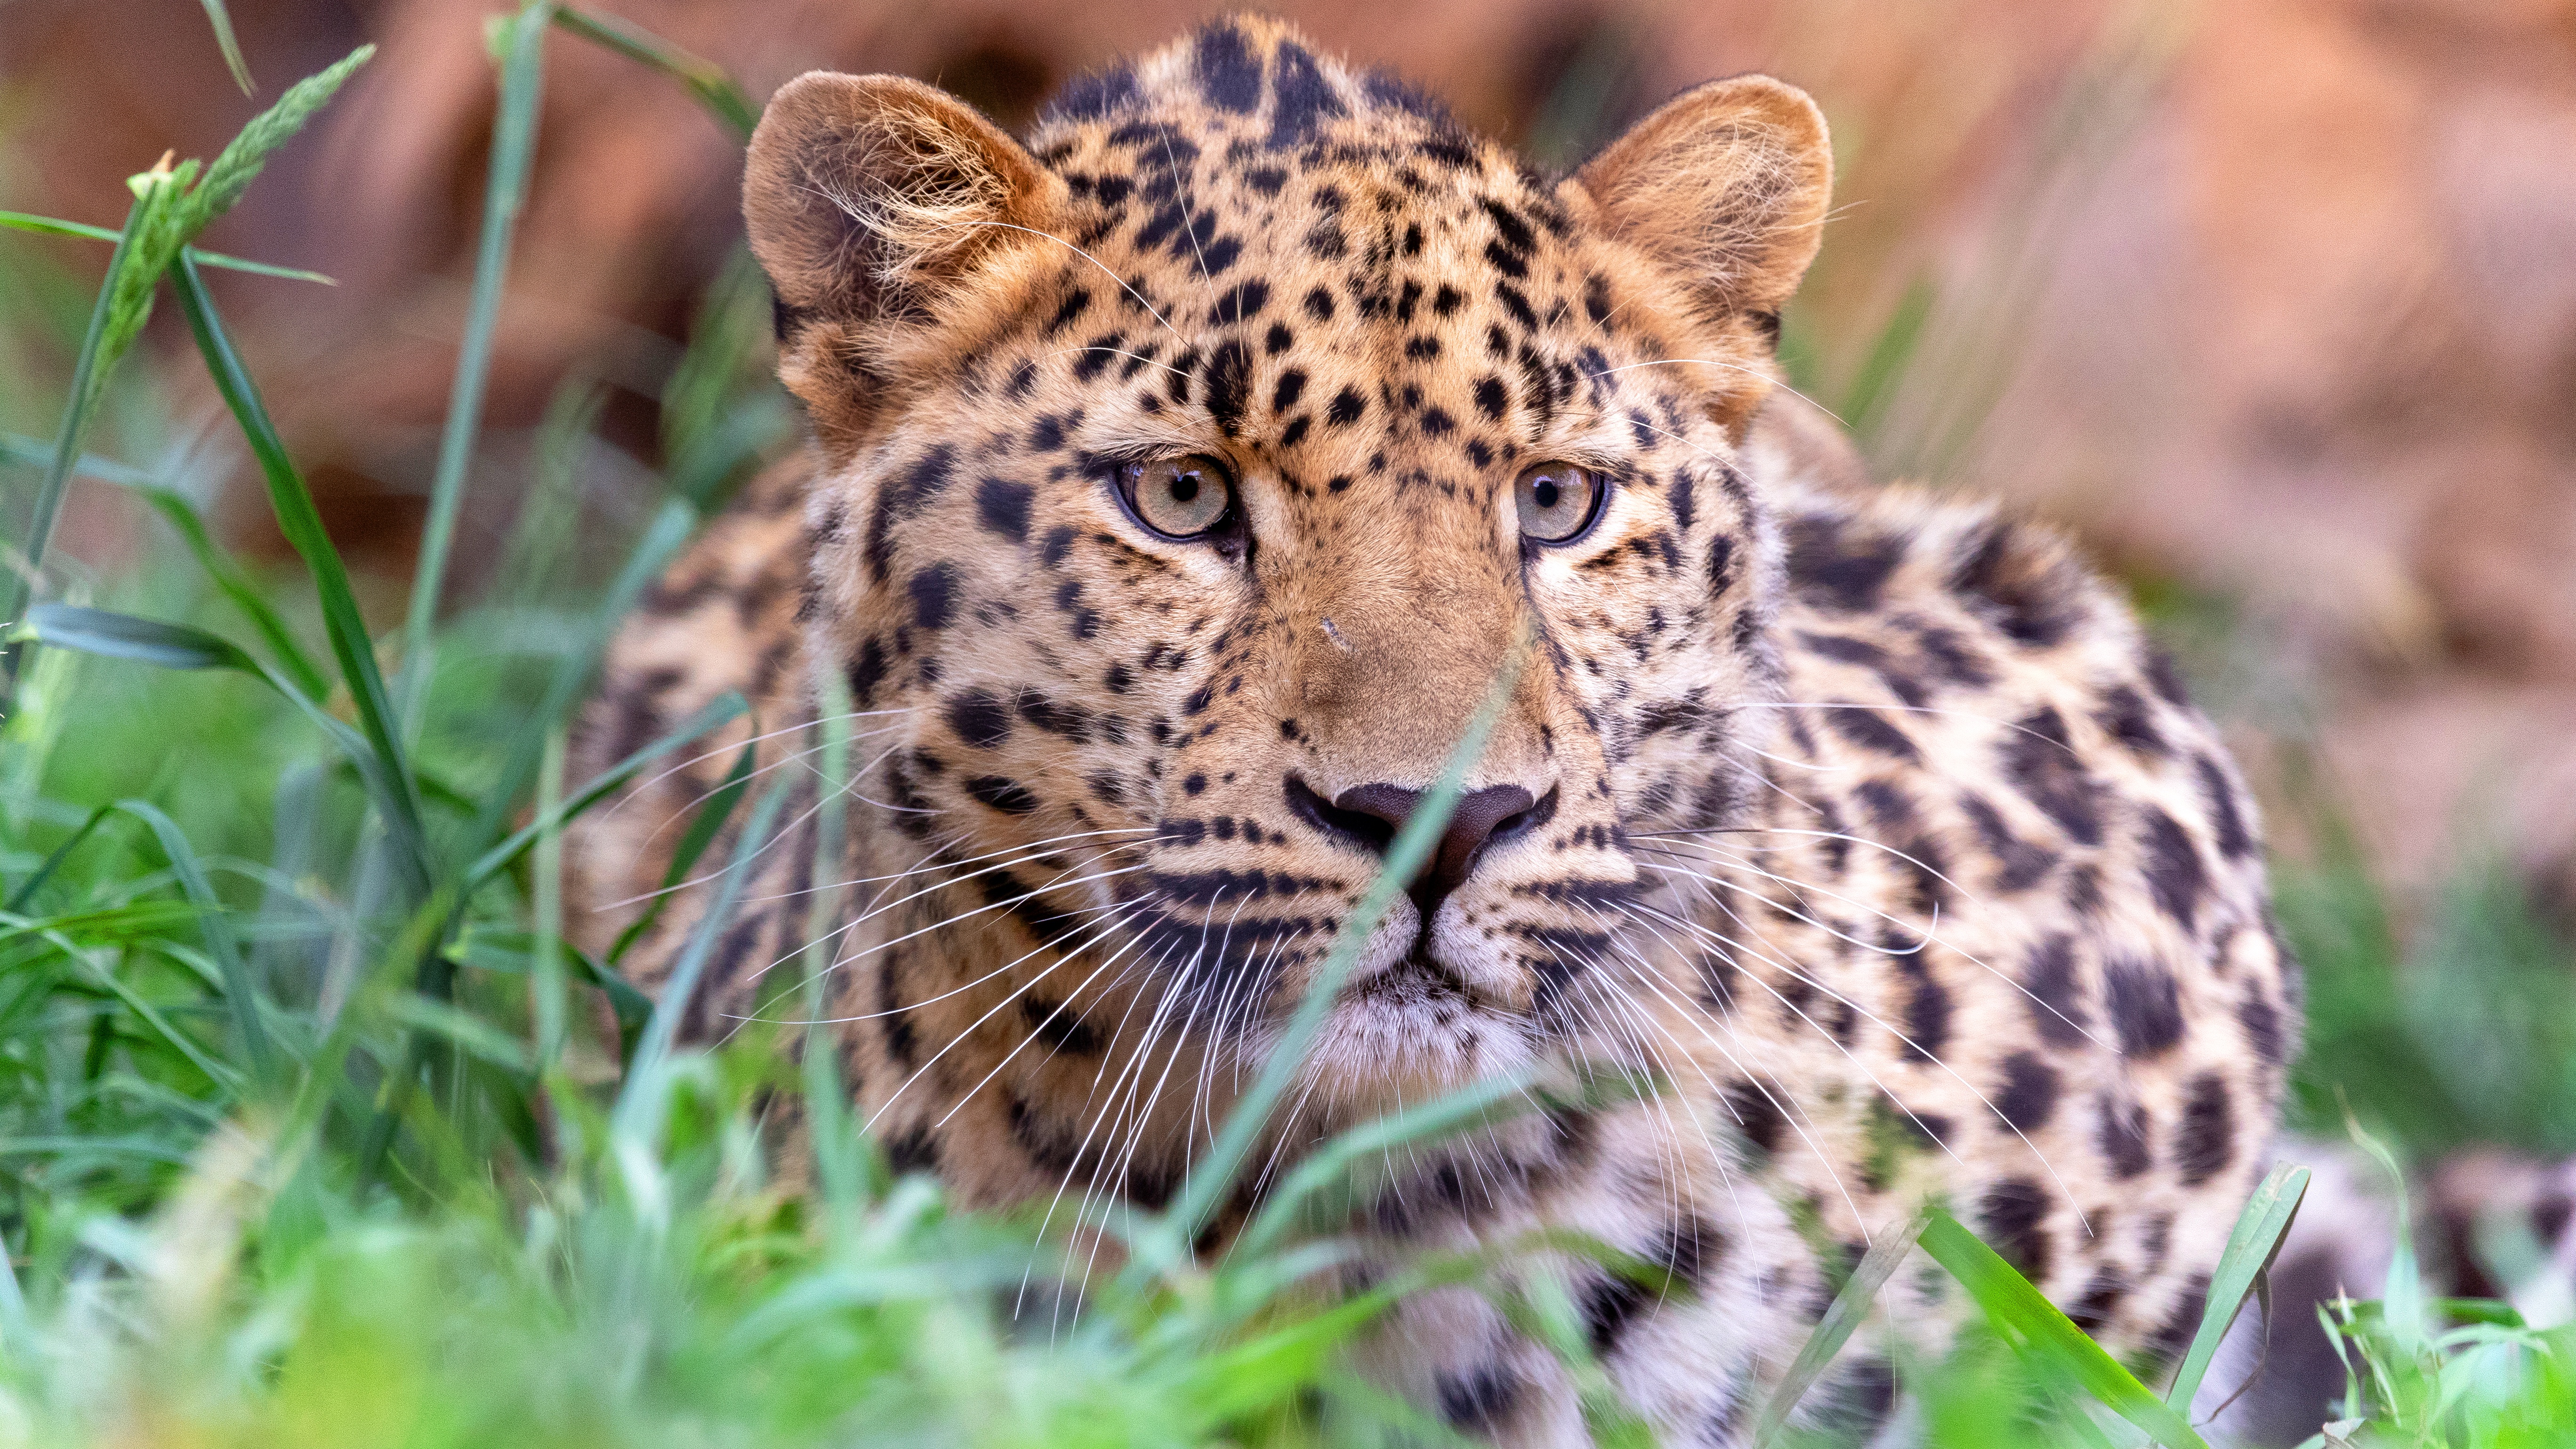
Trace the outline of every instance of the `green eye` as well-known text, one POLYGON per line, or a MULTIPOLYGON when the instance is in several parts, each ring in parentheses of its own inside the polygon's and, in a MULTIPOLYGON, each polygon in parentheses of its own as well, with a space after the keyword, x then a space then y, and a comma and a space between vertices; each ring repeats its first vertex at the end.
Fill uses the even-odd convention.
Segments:
POLYGON ((1569 543, 1585 532, 1599 513, 1605 489, 1601 479, 1591 471, 1571 464, 1547 463, 1526 468, 1515 481, 1515 496, 1523 539, 1543 546, 1569 543))
POLYGON ((1233 509, 1233 490, 1221 464, 1203 454, 1122 466, 1117 479, 1120 494, 1137 520, 1153 532, 1178 540, 1188 540, 1209 533, 1227 520, 1233 509))

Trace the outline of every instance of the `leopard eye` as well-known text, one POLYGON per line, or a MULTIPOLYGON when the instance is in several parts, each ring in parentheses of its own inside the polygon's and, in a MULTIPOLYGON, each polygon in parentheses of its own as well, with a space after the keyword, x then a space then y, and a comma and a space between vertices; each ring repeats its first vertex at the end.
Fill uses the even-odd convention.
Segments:
POLYGON ((1178 458, 1122 465, 1116 483, 1133 516, 1149 530, 1176 540, 1190 540, 1209 533, 1225 522, 1233 511, 1233 488, 1222 465, 1206 455, 1190 455, 1178 458))
POLYGON ((1515 495, 1522 537, 1529 542, 1546 545, 1560 545, 1574 541, 1587 531, 1600 511, 1605 490, 1602 480, 1590 470, 1566 463, 1544 463, 1525 469, 1515 481, 1515 495))

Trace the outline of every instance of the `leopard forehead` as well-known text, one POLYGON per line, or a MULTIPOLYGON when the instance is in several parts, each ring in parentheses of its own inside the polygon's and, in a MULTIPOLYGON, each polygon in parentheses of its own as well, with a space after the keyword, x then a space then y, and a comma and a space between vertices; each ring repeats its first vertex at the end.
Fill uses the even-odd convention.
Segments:
POLYGON ((1609 948, 1598 907, 1636 885, 1626 831, 1717 825, 1741 807, 1762 722, 1742 708, 1776 693, 1779 662, 1769 631, 1779 549, 1733 445, 1769 365, 1760 318, 1711 326, 1652 263, 1590 223, 1586 196, 1538 175, 1393 81, 1344 72, 1275 26, 1228 21, 1142 62, 1076 84, 1027 143, 1056 189, 1051 225, 993 248, 969 283, 926 301, 857 367, 887 418, 815 499, 807 618, 818 659, 837 662, 856 710, 891 712, 881 767, 891 823, 952 857, 1025 850, 1050 933, 1087 907, 1177 937, 1194 958, 1285 973, 1313 957, 1372 864, 1299 811, 1366 785, 1427 786, 1521 637, 1536 651, 1467 786, 1522 791, 1547 814, 1521 868, 1500 873, 1455 923, 1510 980, 1495 990, 1521 1010, 1544 1004, 1546 982, 1609 948), (1239 550, 1157 540, 1122 512, 1109 480, 1122 461, 1187 453, 1223 460, 1245 521, 1239 550), (1540 461, 1579 463, 1607 483, 1600 522, 1573 547, 1533 550, 1516 535, 1513 478, 1540 461))

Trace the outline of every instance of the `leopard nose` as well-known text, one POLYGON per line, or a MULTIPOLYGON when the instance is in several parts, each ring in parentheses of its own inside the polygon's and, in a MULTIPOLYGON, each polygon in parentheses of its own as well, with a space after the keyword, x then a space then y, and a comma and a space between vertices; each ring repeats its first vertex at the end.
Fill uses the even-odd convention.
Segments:
MULTIPOLYGON (((1505 785, 1481 788, 1461 795, 1432 856, 1406 887, 1427 923, 1443 899, 1466 880, 1484 849, 1528 831, 1552 812, 1556 791, 1550 788, 1544 805, 1522 787, 1505 785)), ((1324 833, 1382 856, 1423 797, 1423 792, 1387 783, 1372 783, 1345 790, 1328 802, 1293 777, 1288 783, 1289 804, 1297 813, 1324 833)))

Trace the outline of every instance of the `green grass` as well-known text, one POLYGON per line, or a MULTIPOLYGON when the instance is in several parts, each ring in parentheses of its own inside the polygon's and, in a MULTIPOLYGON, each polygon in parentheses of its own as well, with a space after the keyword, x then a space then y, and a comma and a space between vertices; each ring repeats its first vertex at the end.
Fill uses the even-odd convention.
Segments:
MULTIPOLYGON (((564 732, 618 620, 704 517, 792 432, 764 356, 766 292, 741 260, 713 290, 663 398, 661 495, 624 529, 590 517, 571 485, 598 403, 578 384, 558 399, 493 593, 459 599, 428 547, 400 630, 381 641, 225 326, 190 240, 328 94, 347 67, 293 89, 218 162, 146 176, 79 333, 8 354, 67 357, 51 438, 9 438, 0 466, 33 481, 33 557, 76 476, 125 492, 161 526, 151 565, 94 584, 57 567, 15 632, 0 777, 0 1443, 1153 1445, 1450 1442, 1455 1436, 1355 1377, 1342 1350, 1400 1295, 1439 1283, 1485 1291, 1569 1364, 1601 1443, 1649 1441, 1590 1358, 1564 1292, 1508 1268, 1531 1248, 1619 1257, 1568 1236, 1408 1264, 1356 1298, 1322 1288, 1348 1247, 1320 1228, 1384 1152, 1514 1111, 1528 1083, 1493 1081, 1344 1135, 1292 1174, 1221 1263, 1187 1251, 1278 1096, 1331 987, 1447 806, 1418 812, 1264 1072, 1170 1211, 1117 1221, 1125 1265, 1068 1289, 1062 1242, 1023 1217, 954 1212, 928 1179, 897 1180, 845 1110, 832 1056, 785 1027, 749 1031, 714 1051, 677 1040, 674 1023, 724 912, 710 912, 658 1006, 561 940, 561 822, 740 707, 703 714, 601 781, 564 778, 564 732), (297 565, 259 574, 213 542, 182 479, 85 455, 145 312, 165 292, 179 305, 297 565), (812 1128, 812 1168, 778 1182, 764 1104, 798 1099, 812 1128)), ((2406 1142, 2561 1140, 2569 1021, 2535 1011, 2548 943, 2525 915, 2467 888, 2417 950, 2484 983, 2461 998, 2395 1000, 2405 951, 2357 865, 2286 877, 2283 919, 2316 968, 2318 1037, 2298 1084, 2312 1120, 2339 1090, 2406 1142), (2460 1046, 2510 1027, 2523 1051, 2468 1064, 2460 1046), (2371 1049, 2385 1079, 2341 1069, 2371 1049)), ((2216 1339, 2259 1284, 2305 1178, 2285 1170, 2249 1203, 2180 1381, 2159 1393, 2089 1339, 1936 1204, 1867 1255, 1761 1420, 1769 1439, 1816 1440, 1786 1421, 1901 1264, 1935 1264, 1983 1311, 1948 1357, 1898 1361, 1936 1444, 2196 1445, 2184 1413, 2216 1339)), ((2499 1305, 2428 1300, 2403 1259, 2387 1304, 2341 1309, 2362 1442, 2518 1445, 2528 1426, 2572 1419, 2568 1333, 2536 1334, 2499 1305)), ((431 504, 433 542, 447 538, 476 484, 479 400, 551 27, 660 68, 740 134, 755 110, 722 73, 630 27, 537 0, 494 26, 503 84, 478 272, 431 504)), ((782 796, 746 777, 701 818, 742 820, 723 890, 775 824, 782 796)), ((1890 332, 1863 377, 1877 397, 1911 364, 1913 333, 1890 332)), ((1433 797, 1451 799, 1479 733, 1471 730, 1433 797)), ((826 779, 848 769, 847 740, 825 739, 826 779)))

